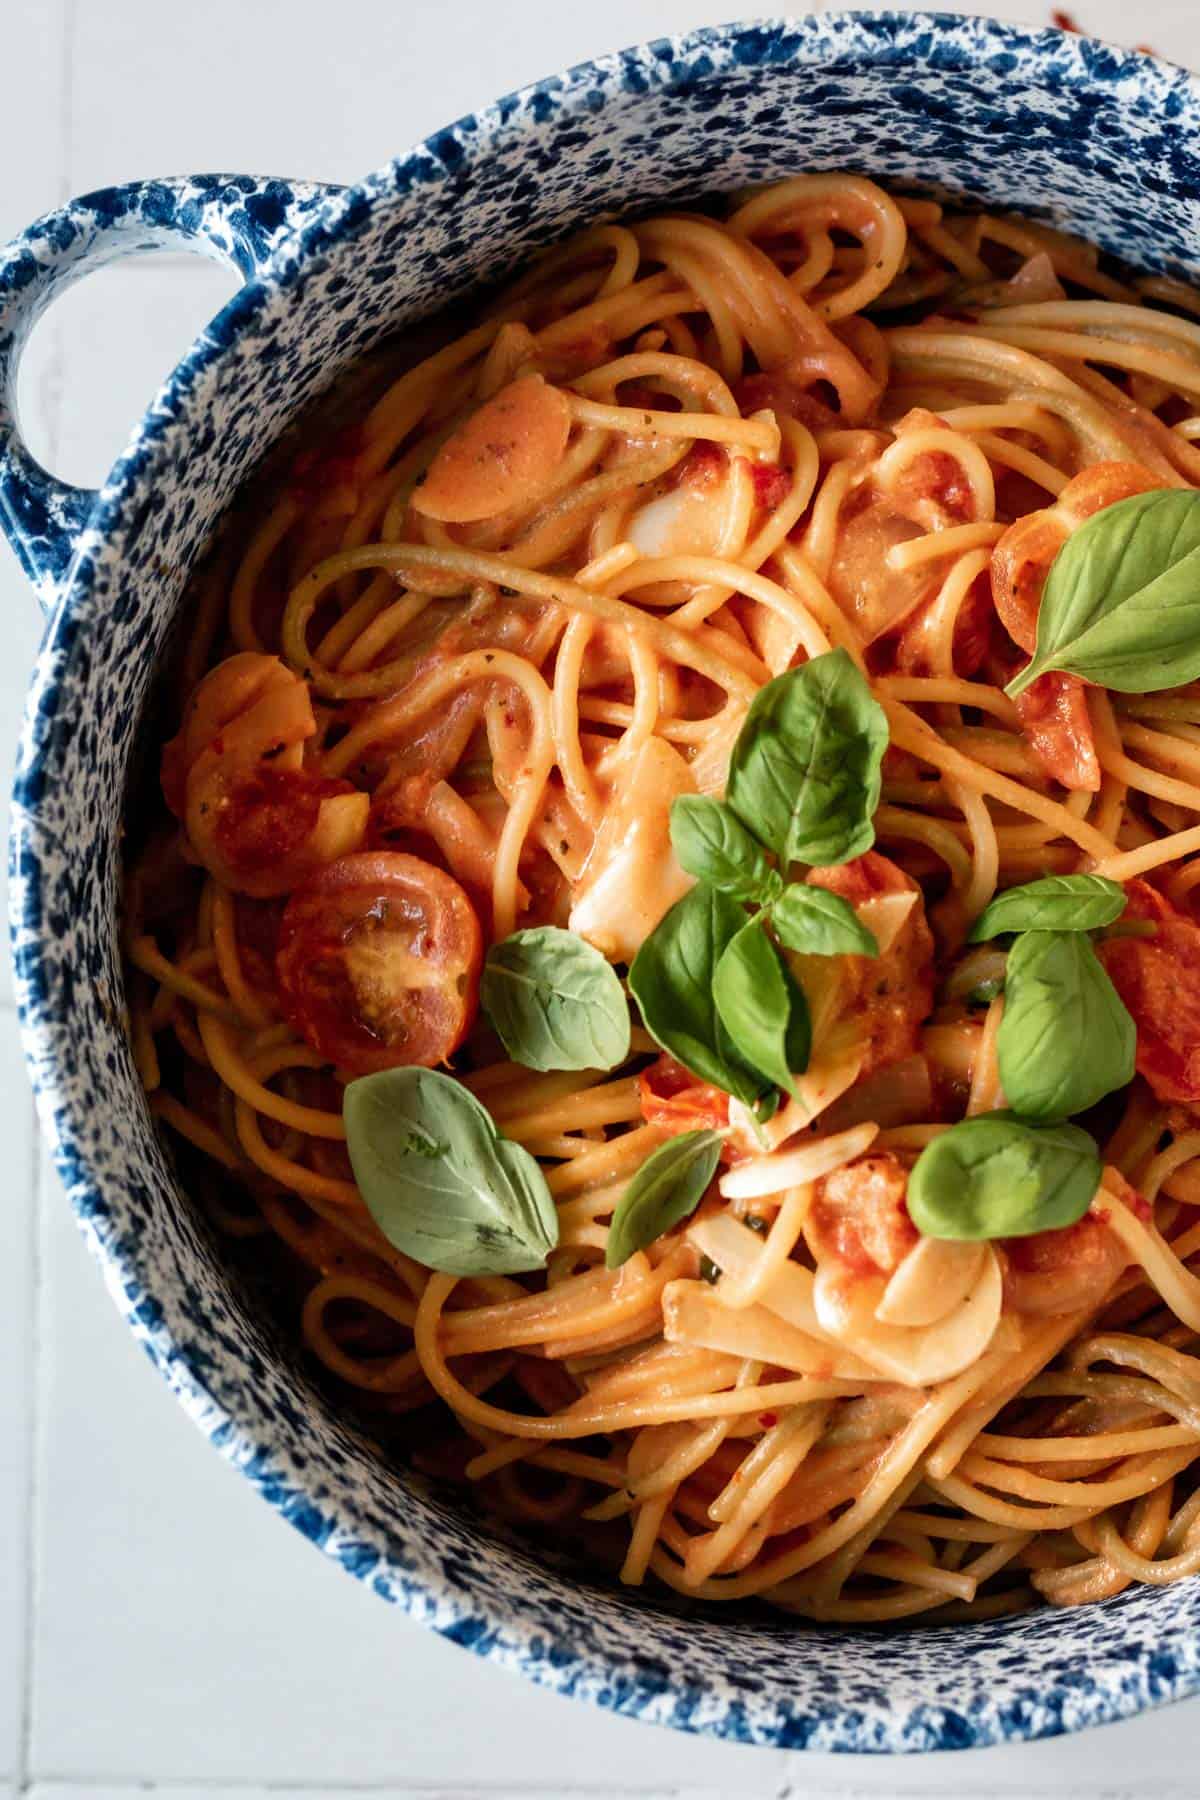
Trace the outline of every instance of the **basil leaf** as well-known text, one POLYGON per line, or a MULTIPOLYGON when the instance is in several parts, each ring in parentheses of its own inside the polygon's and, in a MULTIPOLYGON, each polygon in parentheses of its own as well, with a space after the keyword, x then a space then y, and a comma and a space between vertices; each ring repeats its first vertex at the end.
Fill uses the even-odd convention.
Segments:
POLYGON ((1103 508, 1071 533, 1052 564, 1040 602, 1036 648, 1032 661, 1005 690, 1014 697, 1048 669, 1071 673, 1108 688, 1141 694, 1176 686, 1200 677, 1200 493, 1190 489, 1161 489, 1133 496, 1103 508))
POLYGON ((642 945, 629 971, 628 985, 638 1004, 646 1028, 658 1044, 694 1074, 751 1105, 768 1084, 740 1060, 719 1017, 713 994, 714 972, 725 949, 747 920, 742 906, 718 890, 701 883, 676 903, 642 945))
POLYGON ((687 795, 677 798, 671 807, 670 824, 671 843, 680 866, 688 873, 742 901, 771 901, 782 889, 782 878, 770 865, 763 849, 726 804, 703 796, 687 795))
POLYGON ((998 1069, 1005 1096, 1014 1113, 1039 1121, 1059 1120, 1086 1110, 1107 1094, 1127 1084, 1133 1078, 1136 1028, 1087 937, 1079 933, 1030 931, 1018 937, 1007 958, 1005 1011, 997 1036, 998 1069))
POLYGON ((771 909, 772 925, 781 942, 789 949, 798 953, 823 955, 854 954, 876 957, 879 952, 876 937, 859 919, 853 907, 841 896, 819 887, 795 884, 788 887, 771 909))
POLYGON ((717 1012, 739 1055, 778 1087, 794 1092, 793 1074, 806 1070, 811 1046, 810 1018, 806 998, 775 948, 760 920, 752 920, 730 941, 716 968, 712 986, 717 1012))
POLYGON ((612 1069, 628 1057, 630 1041, 629 1011, 619 978, 602 954, 575 933, 555 927, 537 927, 512 934, 489 950, 481 979, 480 1000, 510 1059, 534 1070, 612 1069))
POLYGON ((886 716, 872 696, 867 682, 844 648, 820 656, 772 680, 757 693, 732 752, 726 800, 750 830, 785 862, 798 861, 823 866, 842 863, 862 854, 874 843, 873 816, 880 797, 882 760, 889 736, 886 716))
POLYGON ((408 1067, 383 1071, 351 1081, 345 1089, 343 1107, 351 1165, 366 1206, 387 1240, 409 1256, 437 1270, 457 1275, 510 1274, 541 1268, 558 1239, 558 1214, 539 1165, 524 1148, 500 1136, 486 1108, 455 1079, 431 1069, 408 1067))
POLYGON ((609 1269, 617 1268, 695 1210, 716 1172, 723 1138, 713 1130, 699 1130, 678 1135, 662 1145, 651 1154, 628 1185, 614 1211, 608 1233, 605 1261, 609 1269))
POLYGON ((963 1120, 933 1140, 921 1153, 910 1174, 906 1202, 912 1221, 923 1235, 942 1239, 977 1240, 1030 1235, 1071 1225, 1085 1214, 1100 1184, 1103 1166, 1096 1144, 1086 1132, 1072 1124, 1037 1125, 1018 1120, 1009 1113, 999 1112, 963 1120))
POLYGON ((1120 883, 1092 874, 1048 876, 998 894, 973 924, 966 941, 975 943, 1006 933, 1033 930, 1087 931, 1108 925, 1119 918, 1125 907, 1125 895, 1120 883))

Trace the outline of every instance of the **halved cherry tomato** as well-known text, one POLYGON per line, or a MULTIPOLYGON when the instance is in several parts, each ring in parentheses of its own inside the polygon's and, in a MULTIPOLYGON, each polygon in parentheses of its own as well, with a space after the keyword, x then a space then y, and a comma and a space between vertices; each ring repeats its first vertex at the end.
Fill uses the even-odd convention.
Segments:
POLYGON ((167 803, 178 818, 186 816, 188 780, 200 759, 247 765, 265 757, 284 767, 299 768, 303 743, 315 734, 316 725, 307 684, 277 657, 243 651, 223 661, 206 674, 192 692, 179 733, 164 746, 161 765, 162 787, 167 803))
POLYGON ((1130 882, 1124 920, 1152 921, 1156 928, 1153 938, 1114 937, 1099 945, 1100 958, 1137 1028, 1136 1066, 1160 1100, 1200 1103, 1200 925, 1179 911, 1145 881, 1130 882))
POLYGON ((285 894, 324 864, 357 849, 364 838, 370 801, 347 781, 322 778, 303 767, 304 744, 317 731, 307 684, 276 657, 241 652, 211 670, 193 692, 180 732, 164 749, 160 774, 167 803, 183 820, 191 853, 217 880, 235 891, 263 899, 285 894))
POLYGON ((258 898, 282 896, 326 864, 358 848, 364 837, 370 798, 345 781, 316 776, 308 770, 277 767, 260 761, 241 768, 218 759, 199 761, 188 781, 188 838, 197 857, 219 881, 232 890, 258 898))
POLYGON ((891 945, 878 957, 848 955, 841 959, 849 980, 844 1010, 856 1014, 864 1024, 868 1041, 860 1079, 880 1067, 912 1056, 919 1047, 919 1027, 932 1011, 934 942, 925 918, 923 895, 915 882, 889 859, 873 850, 843 865, 812 870, 807 882, 837 894, 856 908, 871 899, 910 891, 917 898, 891 945))
POLYGON ((535 373, 515 378, 474 411, 454 431, 436 453, 422 485, 412 494, 412 510, 443 523, 468 523, 495 516, 513 506, 534 501, 549 488, 565 453, 572 423, 567 396, 535 373))
POLYGON ((433 1066, 447 1059, 466 1035, 476 1013, 483 942, 478 918, 464 891, 450 875, 416 857, 401 853, 363 852, 334 861, 291 895, 283 915, 276 964, 282 1006, 293 1027, 319 1052, 340 1067, 359 1075, 396 1066, 433 1066))
POLYGON ((919 1235, 908 1214, 906 1204, 908 1172, 895 1154, 887 1152, 863 1157, 820 1180, 805 1226, 805 1236, 818 1259, 834 1255, 858 1274, 891 1273, 916 1243, 919 1235))
POLYGON ((638 1076, 642 1113, 646 1122, 663 1126, 676 1134, 698 1129, 722 1129, 729 1124, 729 1096, 717 1087, 701 1081, 671 1056, 663 1054, 638 1076))
POLYGON ((1001 620, 1014 642, 1030 653, 1035 649, 1042 591, 1051 566, 1064 543, 1077 527, 1097 512, 1118 501, 1161 486, 1159 479, 1138 463, 1110 461, 1093 464, 1069 481, 1051 506, 1015 519, 993 549, 991 569, 996 606, 1001 620))

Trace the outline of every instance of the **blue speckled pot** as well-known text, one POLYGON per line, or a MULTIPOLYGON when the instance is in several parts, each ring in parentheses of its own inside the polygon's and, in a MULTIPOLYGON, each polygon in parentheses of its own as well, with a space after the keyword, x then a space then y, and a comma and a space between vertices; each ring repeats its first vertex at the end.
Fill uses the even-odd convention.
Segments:
POLYGON ((526 90, 444 131, 348 192, 219 175, 93 193, 34 226, 0 258, 0 517, 50 616, 26 714, 15 793, 12 847, 14 952, 29 1069, 63 1180, 119 1307, 196 1422, 284 1516, 352 1573, 445 1635, 553 1687, 653 1721, 755 1743, 880 1752, 967 1746, 1055 1733, 1122 1716, 1200 1688, 1200 1584, 1128 1593, 1099 1609, 882 1637, 712 1612, 689 1615, 654 1594, 614 1590, 499 1540, 424 1486, 385 1470, 244 1302, 158 1144, 122 1030, 116 867, 122 788, 144 698, 188 573, 230 498, 299 408, 380 337, 520 263, 531 249, 596 214, 813 169, 849 167, 1051 217, 1147 268, 1200 272, 1200 90, 1184 72, 1077 38, 949 16, 845 15, 702 32, 602 59, 526 90), (34 317, 64 284, 118 254, 183 242, 236 263, 247 284, 178 364, 99 494, 55 483, 22 448, 13 412, 16 360, 34 317))

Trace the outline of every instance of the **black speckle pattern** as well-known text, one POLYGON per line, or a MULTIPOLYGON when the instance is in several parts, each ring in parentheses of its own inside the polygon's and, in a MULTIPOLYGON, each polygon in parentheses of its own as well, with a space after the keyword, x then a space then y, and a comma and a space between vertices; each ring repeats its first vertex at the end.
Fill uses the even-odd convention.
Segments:
POLYGON ((944 16, 875 14, 729 28, 656 42, 543 82, 445 130, 349 192, 221 175, 138 185, 89 195, 35 227, 0 257, 0 517, 51 615, 24 722, 11 845, 14 953, 27 1052, 40 1110, 69 1194, 118 1306, 197 1424, 297 1528, 377 1592, 458 1642, 555 1688, 659 1723, 765 1745, 882 1752, 953 1748, 1053 1734, 1128 1714, 1200 1688, 1200 1585, 1128 1593, 1098 1609, 889 1636, 685 1608, 671 1598, 603 1586, 465 1520, 422 1481, 389 1473, 311 1387, 263 1321, 245 1310, 160 1149, 119 1022, 122 982, 116 934, 116 854, 126 767, 153 668, 189 572, 230 498, 300 407, 381 336, 520 264, 530 250, 595 215, 808 169, 848 167, 1057 220, 1144 268, 1196 276, 1200 263, 1200 93, 1183 71, 1081 39, 944 16), (53 483, 22 449, 9 407, 17 351, 37 312, 64 283, 116 255, 196 239, 240 268, 248 284, 179 363, 98 496, 53 483))

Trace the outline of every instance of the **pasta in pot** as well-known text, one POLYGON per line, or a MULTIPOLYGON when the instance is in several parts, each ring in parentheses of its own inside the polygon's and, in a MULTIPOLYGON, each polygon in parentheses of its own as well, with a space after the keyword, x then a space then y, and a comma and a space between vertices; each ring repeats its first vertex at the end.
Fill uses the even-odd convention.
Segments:
POLYGON ((282 1269, 308 1352, 381 1425, 410 1420, 414 1456, 510 1519, 591 1536, 631 1585, 650 1579, 710 1602, 755 1597, 821 1621, 964 1620, 1093 1599, 1200 1571, 1200 1127, 1200 609, 1200 325, 1063 233, 890 195, 862 176, 800 174, 715 211, 595 226, 538 260, 471 326, 264 473, 194 585, 171 736, 160 749, 163 802, 134 816, 124 915, 133 1050, 156 1118, 211 1171, 211 1216, 259 1265, 282 1269))

